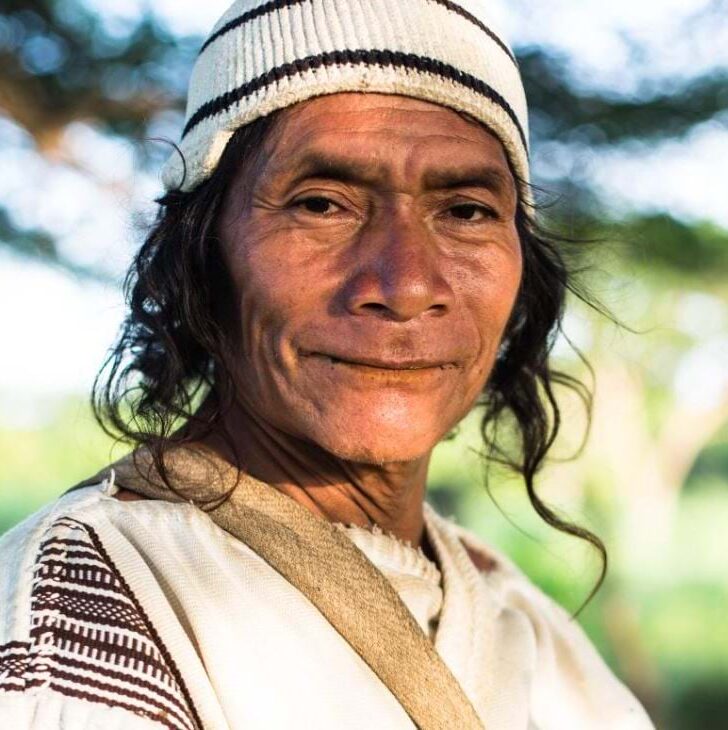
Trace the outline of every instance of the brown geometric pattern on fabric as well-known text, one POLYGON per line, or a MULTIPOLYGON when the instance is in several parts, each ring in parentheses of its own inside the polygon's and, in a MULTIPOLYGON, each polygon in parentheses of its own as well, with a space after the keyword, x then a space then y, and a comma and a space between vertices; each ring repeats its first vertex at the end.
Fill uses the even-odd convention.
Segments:
POLYGON ((46 687, 63 695, 123 709, 155 721, 172 730, 201 730, 202 724, 178 668, 139 602, 109 556, 92 527, 74 519, 63 517, 54 521, 45 534, 36 558, 32 583, 30 641, 0 644, 0 692, 20 692, 46 687))

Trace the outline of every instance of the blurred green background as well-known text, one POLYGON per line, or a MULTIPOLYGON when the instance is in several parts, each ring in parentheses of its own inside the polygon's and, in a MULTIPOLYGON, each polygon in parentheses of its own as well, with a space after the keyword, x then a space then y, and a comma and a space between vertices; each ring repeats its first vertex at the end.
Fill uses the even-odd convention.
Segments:
MULTIPOLYGON (((619 328, 573 301, 566 322, 567 337, 588 356, 596 376, 594 421, 587 447, 575 461, 566 459, 580 443, 585 421, 578 403, 564 396, 565 431, 538 485, 542 498, 571 519, 598 532, 607 545, 611 562, 606 584, 578 618, 612 667, 640 698, 660 729, 678 730, 728 727, 728 182, 728 8, 723 1, 615 3, 497 3, 495 12, 515 43, 531 106, 533 167, 551 225, 562 232, 599 239, 581 260, 588 285, 631 330, 619 328)), ((123 451, 100 433, 90 416, 85 394, 123 315, 119 282, 154 210, 151 202, 161 189, 156 173, 169 148, 151 138, 179 139, 186 81, 200 39, 227 3, 61 0, 4 0, 0 26, 0 330, 0 534, 123 451)), ((581 605, 596 578, 599 565, 592 549, 541 524, 517 479, 491 468, 486 492, 475 413, 435 452, 428 499, 507 553, 539 584, 572 612, 581 605)), ((563 336, 555 343, 554 360, 589 382, 591 376, 563 336)))

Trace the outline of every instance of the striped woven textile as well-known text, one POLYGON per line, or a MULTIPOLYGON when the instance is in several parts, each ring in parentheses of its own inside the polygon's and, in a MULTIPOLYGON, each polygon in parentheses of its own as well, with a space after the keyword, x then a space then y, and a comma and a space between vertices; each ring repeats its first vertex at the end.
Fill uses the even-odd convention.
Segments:
POLYGON ((30 642, 13 641, 0 646, 0 692, 21 692, 44 687, 62 695, 122 709, 150 719, 171 730, 202 730, 202 725, 178 668, 131 589, 110 558, 92 527, 72 518, 60 517, 51 524, 43 538, 34 564, 30 610, 30 642))

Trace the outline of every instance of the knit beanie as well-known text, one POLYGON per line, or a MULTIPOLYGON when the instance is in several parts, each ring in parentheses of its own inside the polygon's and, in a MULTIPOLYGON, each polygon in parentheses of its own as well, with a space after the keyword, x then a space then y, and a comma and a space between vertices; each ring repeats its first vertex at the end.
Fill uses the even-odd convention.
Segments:
POLYGON ((484 124, 500 140, 516 175, 528 183, 528 124, 525 94, 515 57, 487 15, 487 0, 320 0, 236 0, 216 24, 199 52, 190 79, 184 128, 179 146, 185 161, 174 151, 161 172, 165 189, 190 191, 213 173, 231 136, 238 128, 268 114, 316 96, 344 92, 365 92, 398 94, 436 103, 468 114, 484 124))

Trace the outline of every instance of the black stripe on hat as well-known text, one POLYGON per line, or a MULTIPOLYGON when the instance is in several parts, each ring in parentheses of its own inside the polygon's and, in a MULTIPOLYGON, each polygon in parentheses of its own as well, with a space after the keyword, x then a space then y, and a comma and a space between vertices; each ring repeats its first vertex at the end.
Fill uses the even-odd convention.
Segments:
MULTIPOLYGON (((200 54, 213 42, 230 31, 254 19, 281 9, 309 1, 310 0, 271 0, 262 5, 249 11, 231 20, 209 36, 203 44, 199 52, 200 54)), ((432 0, 437 4, 442 5, 450 11, 462 17, 475 25, 490 37, 509 57, 517 66, 517 62, 513 54, 499 36, 473 15, 451 0, 432 0)))
POLYGON ((246 12, 230 21, 209 36, 205 41, 199 51, 200 55, 213 42, 230 31, 256 18, 290 6, 296 5, 310 0, 271 0, 262 5, 246 12))
POLYGON ((517 60, 512 52, 499 36, 476 17, 460 6, 450 0, 433 0, 438 4, 459 15, 474 24, 494 41, 509 57, 516 66, 518 66, 517 60))
POLYGON ((275 82, 298 75, 313 69, 341 65, 378 65, 384 67, 404 68, 434 74, 457 83, 480 94, 502 108, 515 125, 527 154, 528 146, 525 133, 513 109, 503 96, 483 81, 452 66, 431 58, 403 52, 382 50, 343 50, 328 52, 306 57, 274 68, 264 74, 203 104, 192 115, 187 122, 182 133, 182 139, 196 126, 204 120, 222 112, 259 90, 275 82))

